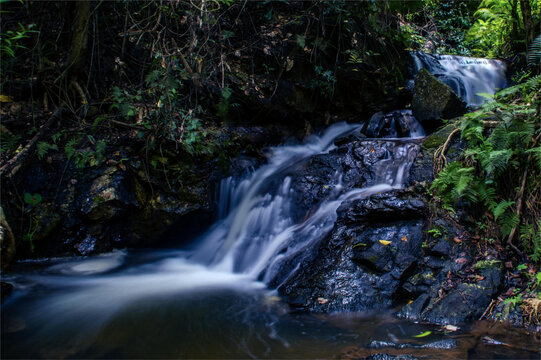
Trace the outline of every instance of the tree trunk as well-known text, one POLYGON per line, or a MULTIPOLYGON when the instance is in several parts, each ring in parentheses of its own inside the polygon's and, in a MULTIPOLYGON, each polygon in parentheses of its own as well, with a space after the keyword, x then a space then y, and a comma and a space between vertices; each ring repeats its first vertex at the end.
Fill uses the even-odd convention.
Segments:
POLYGON ((68 62, 68 77, 72 82, 82 78, 84 74, 84 69, 86 57, 85 54, 88 37, 87 33, 90 16, 90 1, 75 1, 75 16, 72 28, 73 34, 68 62))
POLYGON ((526 39, 526 48, 533 41, 535 34, 533 24, 532 12, 529 0, 520 0, 520 4, 522 15, 526 36, 525 41, 526 39))

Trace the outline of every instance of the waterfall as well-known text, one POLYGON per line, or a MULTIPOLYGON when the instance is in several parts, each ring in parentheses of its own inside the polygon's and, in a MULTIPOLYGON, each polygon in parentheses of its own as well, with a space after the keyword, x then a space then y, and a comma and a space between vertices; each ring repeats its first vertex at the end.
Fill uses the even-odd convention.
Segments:
MULTIPOLYGON (((361 188, 345 188, 342 183, 342 173, 337 173, 326 186, 331 193, 299 220, 294 217, 295 207, 292 185, 292 175, 311 157, 329 152, 335 147, 333 143, 336 138, 361 128, 357 126, 338 124, 331 127, 319 138, 314 138, 302 145, 278 147, 273 149, 269 159, 269 163, 239 182, 229 177, 221 181, 220 205, 221 219, 201 238, 201 243, 194 251, 190 260, 203 264, 214 271, 243 274, 255 280, 262 280, 266 283, 275 278, 278 271, 282 271, 282 265, 294 258, 297 263, 311 251, 332 229, 336 220, 336 209, 344 201, 368 197, 373 194, 388 191, 403 186, 412 163, 418 151, 419 144, 406 138, 380 139, 368 139, 362 142, 374 152, 378 149, 383 154, 382 158, 371 163, 372 170, 376 175, 372 182, 361 188), (228 209, 227 215, 224 209, 228 209)), ((416 138, 423 134, 422 128, 408 111, 402 113, 408 125, 410 139, 416 138)), ((282 279, 291 274, 281 274, 282 279)))
MULTIPOLYGON (((268 163, 241 179, 227 178, 222 181, 218 196, 220 219, 188 249, 147 252, 137 255, 121 252, 90 258, 67 259, 47 268, 39 275, 32 273, 27 277, 31 282, 56 289, 55 295, 41 297, 25 311, 25 315, 37 330, 35 339, 45 338, 56 329, 67 329, 66 324, 77 326, 74 321, 80 320, 86 323, 81 335, 98 334, 104 326, 135 304, 149 304, 166 299, 179 303, 222 291, 232 291, 243 294, 268 294, 270 283, 275 288, 295 274, 303 260, 314 254, 318 246, 332 230, 337 220, 337 209, 344 202, 368 197, 373 194, 389 191, 403 186, 412 163, 419 150, 419 140, 413 137, 358 140, 357 134, 362 126, 340 123, 332 126, 321 135, 312 137, 305 144, 275 147, 269 151, 268 163), (348 146, 352 156, 356 156, 372 175, 363 180, 362 186, 356 187, 347 174, 340 170, 326 178, 325 195, 315 200, 308 210, 296 208, 294 188, 298 173, 307 168, 311 160, 321 156, 341 157, 348 146), (342 140, 340 148, 334 144, 336 139, 348 136, 354 143, 342 140)), ((411 137, 423 131, 413 117, 406 113, 411 137)))
POLYGON ((488 100, 480 94, 494 95, 498 90, 506 87, 506 65, 502 60, 479 58, 475 58, 453 55, 443 55, 414 52, 412 56, 415 64, 414 75, 422 68, 426 69, 440 80, 448 85, 471 107, 478 107, 488 100))

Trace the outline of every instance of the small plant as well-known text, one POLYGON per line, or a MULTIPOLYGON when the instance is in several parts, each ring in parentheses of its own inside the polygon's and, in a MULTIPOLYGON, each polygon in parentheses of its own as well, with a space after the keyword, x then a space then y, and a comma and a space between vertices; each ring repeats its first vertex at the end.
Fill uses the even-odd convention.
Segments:
MULTIPOLYGON (((31 252, 34 252, 35 248, 33 241, 33 238, 38 228, 37 224, 32 215, 29 215, 29 229, 23 236, 23 241, 26 241, 30 243, 30 248, 31 252)), ((28 193, 24 193, 24 202, 31 207, 34 207, 42 201, 42 197, 40 193, 32 194, 28 193)))
POLYGON ((439 238, 443 236, 446 231, 442 228, 437 226, 434 227, 427 231, 430 234, 435 238, 439 238))

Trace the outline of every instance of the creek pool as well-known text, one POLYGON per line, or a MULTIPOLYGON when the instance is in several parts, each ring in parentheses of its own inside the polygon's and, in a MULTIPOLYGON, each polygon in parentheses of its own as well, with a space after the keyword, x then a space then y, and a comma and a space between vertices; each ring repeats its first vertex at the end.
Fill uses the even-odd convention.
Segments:
POLYGON ((198 358, 360 358, 379 353, 414 356, 420 358, 539 359, 539 335, 484 322, 475 323, 448 334, 439 327, 408 322, 394 318, 390 313, 340 313, 327 315, 296 312, 263 284, 239 275, 214 272, 186 260, 185 252, 173 250, 139 251, 122 251, 86 258, 60 258, 19 262, 10 274, 3 274, 3 280, 15 284, 14 292, 2 303, 1 359, 20 358, 108 358, 155 358, 163 359, 198 358), (489 344, 487 337, 505 343, 498 345, 489 344), (432 333, 423 337, 415 337, 428 331, 432 333))

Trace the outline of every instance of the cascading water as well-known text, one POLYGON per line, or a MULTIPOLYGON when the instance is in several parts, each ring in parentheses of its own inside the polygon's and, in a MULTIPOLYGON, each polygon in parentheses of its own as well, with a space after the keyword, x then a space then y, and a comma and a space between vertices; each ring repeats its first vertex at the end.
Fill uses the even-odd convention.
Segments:
POLYGON ((479 58, 475 58, 453 55, 443 55, 414 52, 412 54, 415 64, 414 75, 422 68, 426 69, 432 74, 451 87, 466 103, 469 107, 478 107, 488 100, 478 93, 492 95, 497 91, 506 87, 506 65, 502 60, 479 58))
MULTIPOLYGON (((147 303, 173 301, 180 306, 200 297, 212 299, 215 293, 234 292, 236 297, 269 297, 266 284, 280 282, 295 274, 295 265, 284 273, 285 264, 298 263, 310 254, 332 229, 337 218, 336 210, 344 201, 362 198, 401 187, 419 147, 419 142, 411 138, 396 139, 366 140, 365 149, 372 148, 365 157, 375 175, 360 188, 344 186, 343 174, 337 171, 324 186, 327 192, 325 197, 318 199, 311 208, 299 211, 295 202, 294 176, 312 158, 336 151, 335 140, 359 130, 361 126, 342 123, 331 126, 321 137, 313 137, 304 145, 276 147, 270 152, 268 164, 243 179, 226 178, 222 181, 219 206, 220 220, 188 251, 143 253, 143 265, 128 265, 130 257, 122 252, 86 260, 63 261, 42 271, 40 275, 32 275, 19 282, 35 284, 28 288, 45 286, 56 289, 54 295, 42 297, 37 304, 28 299, 18 304, 25 316, 25 324, 33 333, 22 341, 36 341, 37 346, 49 340, 51 335, 70 338, 95 355, 92 344, 98 343, 100 334, 124 316, 126 310, 138 304, 140 313, 147 303), (84 331, 76 331, 78 321, 85 321, 84 331)), ((418 125, 411 116, 406 120, 412 127, 412 134, 419 134, 418 125)), ((273 324, 277 319, 265 312, 264 323, 273 324)), ((266 336, 276 340, 275 330, 271 325, 266 336)), ((22 348, 9 342, 17 352, 22 348)), ((12 331, 8 325, 7 334, 12 331)), ((25 291, 25 285, 19 289, 25 291)))

